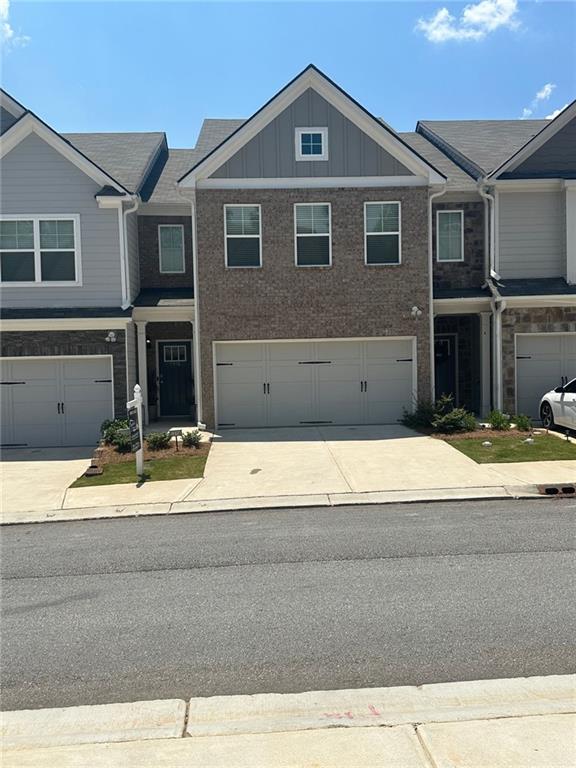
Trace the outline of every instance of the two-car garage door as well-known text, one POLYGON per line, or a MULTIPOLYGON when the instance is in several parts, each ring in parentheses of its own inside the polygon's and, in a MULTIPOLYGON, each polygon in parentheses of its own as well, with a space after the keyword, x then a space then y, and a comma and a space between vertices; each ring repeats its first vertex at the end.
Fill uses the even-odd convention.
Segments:
POLYGON ((402 417, 403 409, 412 408, 415 398, 415 355, 413 338, 402 339, 264 342, 217 342, 215 346, 217 420, 219 427, 253 427, 325 424, 364 424, 395 423, 402 417))
POLYGON ((526 414, 535 420, 539 418, 539 405, 541 397, 548 391, 576 377, 576 333, 516 334, 516 408, 518 413, 526 414))
POLYGON ((1 403, 0 426, 0 443, 4 446, 22 447, 75 446, 95 444, 99 436, 101 422, 113 417, 113 408, 111 360, 108 356, 97 357, 7 359, 0 361, 0 391, 1 403))

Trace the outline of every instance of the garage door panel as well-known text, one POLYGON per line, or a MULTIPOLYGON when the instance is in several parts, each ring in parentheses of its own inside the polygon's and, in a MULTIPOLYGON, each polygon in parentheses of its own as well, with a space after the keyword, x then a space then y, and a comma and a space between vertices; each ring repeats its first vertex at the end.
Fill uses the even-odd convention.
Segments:
POLYGON ((63 370, 63 378, 65 382, 86 382, 90 383, 103 380, 110 381, 111 374, 110 369, 110 361, 107 359, 86 359, 81 361, 75 360, 64 360, 62 364, 63 370))
POLYGON ((16 360, 11 362, 11 376, 12 380, 23 380, 31 384, 35 382, 39 383, 53 381, 57 380, 60 365, 59 361, 48 361, 40 358, 37 360, 16 360))
POLYGON ((397 359, 411 359, 413 350, 411 340, 375 340, 366 342, 366 358, 367 362, 374 362, 387 361, 396 362, 397 359))
POLYGON ((288 364, 312 362, 315 358, 314 344, 307 342, 288 342, 286 343, 275 343, 268 344, 268 354, 271 365, 276 365, 284 363, 288 364))
POLYGON ((551 359, 561 356, 562 344, 562 336, 551 334, 549 335, 517 336, 517 355, 529 355, 534 358, 551 359))
POLYGON ((317 375, 318 379, 317 387, 318 397, 318 420, 338 424, 353 424, 362 422, 362 395, 360 386, 362 379, 360 347, 357 341, 348 345, 341 355, 343 344, 336 351, 340 358, 348 356, 349 362, 333 362, 328 365, 322 365, 318 367, 317 375))
POLYGON ((264 345, 260 343, 237 343, 232 342, 228 343, 218 343, 216 351, 217 361, 223 363, 262 363, 264 359, 264 345))
POLYGON ((273 426, 289 426, 314 421, 312 384, 308 381, 300 382, 271 382, 270 386, 269 407, 269 423, 273 426))
POLYGON ((265 419, 264 398, 262 390, 263 382, 245 381, 221 383, 218 388, 218 410, 220 426, 254 427, 265 426, 265 419))

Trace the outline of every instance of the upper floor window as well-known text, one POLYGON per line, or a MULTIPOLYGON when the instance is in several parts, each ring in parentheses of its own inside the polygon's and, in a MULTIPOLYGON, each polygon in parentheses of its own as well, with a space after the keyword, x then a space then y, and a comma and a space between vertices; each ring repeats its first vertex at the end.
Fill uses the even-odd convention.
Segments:
POLYGON ((296 142, 296 160, 301 161, 319 160, 324 161, 328 160, 328 128, 296 128, 296 132, 295 136, 296 142))
POLYGON ((295 214, 295 257, 297 266, 331 266, 331 207, 329 203, 320 203, 318 204, 295 204, 294 208, 295 214))
POLYGON ((45 285, 80 285, 79 216, 27 216, 25 217, 5 217, 0 220, 0 282, 16 286, 45 285))
POLYGON ((401 217, 400 202, 365 202, 365 263, 369 265, 396 265, 401 263, 401 217))
POLYGON ((225 220, 226 267, 261 267, 261 226, 260 222, 261 216, 260 205, 246 205, 230 204, 224 206, 225 220))
POLYGON ((464 241, 463 210, 437 210, 437 261, 442 262, 459 262, 464 260, 464 241))
POLYGON ((160 272, 167 274, 180 274, 185 272, 184 244, 184 227, 181 225, 158 225, 159 252, 160 272))

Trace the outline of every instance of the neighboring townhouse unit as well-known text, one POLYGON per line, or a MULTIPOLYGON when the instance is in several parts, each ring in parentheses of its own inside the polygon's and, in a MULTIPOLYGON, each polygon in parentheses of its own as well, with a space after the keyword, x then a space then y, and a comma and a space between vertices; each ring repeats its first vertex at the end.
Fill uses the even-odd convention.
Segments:
POLYGON ((494 405, 537 415, 539 395, 566 377, 576 376, 576 249, 574 105, 553 121, 420 122, 415 133, 397 133, 362 107, 315 67, 309 66, 248 120, 205 120, 194 149, 169 149, 163 133, 59 134, 5 92, 0 92, 0 231, 2 444, 15 446, 74 445, 94 442, 102 420, 123 415, 136 381, 143 390, 146 419, 197 420, 217 428, 337 424, 395 423, 418 400, 450 392, 457 402, 483 415, 494 405))

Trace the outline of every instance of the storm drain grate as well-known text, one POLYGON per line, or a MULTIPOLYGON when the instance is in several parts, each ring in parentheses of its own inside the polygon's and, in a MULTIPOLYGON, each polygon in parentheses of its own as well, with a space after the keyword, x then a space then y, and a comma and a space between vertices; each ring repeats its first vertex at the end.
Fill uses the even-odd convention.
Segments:
POLYGON ((556 496, 572 496, 576 495, 576 484, 561 484, 559 485, 538 485, 538 490, 541 495, 556 496))

